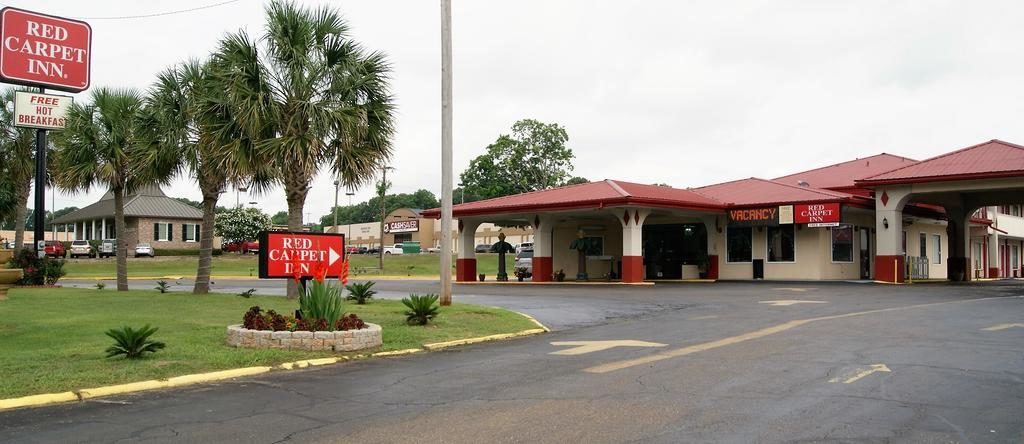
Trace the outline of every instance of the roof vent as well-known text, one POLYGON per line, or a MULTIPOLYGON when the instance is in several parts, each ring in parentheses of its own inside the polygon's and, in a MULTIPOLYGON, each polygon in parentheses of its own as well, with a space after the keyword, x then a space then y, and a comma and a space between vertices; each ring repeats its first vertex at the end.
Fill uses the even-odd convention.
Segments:
POLYGON ((810 184, 807 182, 803 180, 799 180, 797 184, 802 187, 810 187, 810 184))

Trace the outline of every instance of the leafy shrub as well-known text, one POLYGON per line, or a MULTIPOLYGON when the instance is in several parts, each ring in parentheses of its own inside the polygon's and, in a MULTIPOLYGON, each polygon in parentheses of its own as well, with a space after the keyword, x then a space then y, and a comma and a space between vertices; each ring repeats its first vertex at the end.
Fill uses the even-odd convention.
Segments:
POLYGON ((367 328, 365 322, 360 319, 356 314, 350 314, 343 317, 337 321, 335 328, 337 330, 351 330, 367 328))
POLYGON ((20 285, 53 285, 62 277, 67 273, 63 270, 64 262, 62 259, 55 259, 48 257, 39 258, 34 250, 24 248, 16 251, 8 263, 11 268, 21 268, 23 271, 23 277, 16 283, 20 285))
POLYGON ((170 286, 167 281, 163 280, 161 280, 157 282, 157 287, 155 287, 161 294, 165 293, 169 290, 170 286))
POLYGON ((258 306, 253 306, 247 311, 243 317, 243 325, 246 329, 255 330, 265 330, 270 328, 270 321, 261 312, 261 308, 258 306))
POLYGON ((409 309, 405 313, 407 317, 407 323, 411 325, 425 325, 439 314, 439 306, 433 305, 438 301, 439 296, 435 294, 430 294, 422 295, 410 294, 410 298, 403 298, 402 303, 409 309))
POLYGON ((340 293, 341 288, 329 284, 321 279, 314 279, 305 293, 300 295, 299 300, 300 311, 303 318, 312 321, 324 321, 324 330, 334 326, 343 313, 343 300, 340 293))
POLYGON ((362 305, 369 301, 377 292, 371 288, 376 284, 372 280, 364 283, 355 283, 345 286, 345 288, 349 293, 346 299, 356 301, 357 304, 362 305))
POLYGON ((98 282, 95 286, 96 289, 99 290, 103 290, 106 286, 106 284, 102 282, 98 282))
POLYGON ((251 298, 251 296, 255 293, 256 289, 255 288, 251 288, 247 290, 240 293, 239 294, 240 297, 247 298, 251 298))
POLYGON ((165 344, 162 342, 150 340, 149 337, 159 329, 147 325, 137 330, 127 327, 123 327, 120 329, 110 329, 105 334, 115 340, 115 344, 105 350, 108 358, 124 354, 126 358, 133 359, 140 358, 145 353, 152 353, 165 348, 165 344))
MULTIPOLYGON (((198 256, 200 251, 199 249, 179 249, 159 248, 154 249, 154 253, 157 257, 166 256, 198 256)), ((211 251, 213 256, 220 256, 224 253, 219 248, 215 248, 211 251)))

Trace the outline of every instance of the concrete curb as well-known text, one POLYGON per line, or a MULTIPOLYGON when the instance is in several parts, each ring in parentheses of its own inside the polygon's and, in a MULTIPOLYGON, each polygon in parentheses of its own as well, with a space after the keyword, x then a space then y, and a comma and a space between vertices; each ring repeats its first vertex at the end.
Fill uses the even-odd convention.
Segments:
POLYGON ((333 364, 345 361, 375 357, 383 357, 400 356, 458 346, 540 334, 550 331, 547 327, 528 315, 516 312, 540 327, 513 333, 492 335, 488 336, 436 343, 424 344, 423 348, 415 349, 407 349, 350 356, 328 357, 288 362, 272 366, 256 366, 180 376, 157 380, 150 380, 57 393, 33 395, 15 398, 0 399, 0 412, 16 408, 37 407, 51 404, 81 401, 94 398, 159 389, 173 388, 257 375, 274 371, 286 371, 333 364))
MULTIPOLYGON (((349 279, 355 279, 362 280, 366 279, 373 280, 430 280, 439 279, 439 276, 403 276, 391 275, 379 276, 362 274, 364 275, 350 275, 349 279)), ((128 277, 129 281, 171 279, 193 279, 195 276, 182 276, 134 276, 128 277)), ((89 276, 65 276, 61 279, 68 280, 93 281, 112 281, 117 279, 113 276, 103 276, 99 277, 89 276)), ((212 280, 248 280, 259 279, 259 276, 223 275, 215 275, 210 278, 212 280)))
POLYGON ((557 282, 557 281, 540 282, 526 281, 522 282, 514 281, 468 281, 464 282, 453 282, 459 285, 588 285, 611 286, 653 286, 656 282, 643 282, 631 283, 617 282, 595 281, 588 281, 584 282, 570 281, 557 282))

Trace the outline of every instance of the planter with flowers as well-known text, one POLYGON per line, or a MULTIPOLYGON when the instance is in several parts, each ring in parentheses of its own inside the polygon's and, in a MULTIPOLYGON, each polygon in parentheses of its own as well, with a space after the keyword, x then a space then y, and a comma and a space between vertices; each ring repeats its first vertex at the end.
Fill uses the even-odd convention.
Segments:
MULTIPOLYGON (((299 298, 299 309, 295 316, 283 315, 271 310, 265 312, 258 306, 251 307, 243 318, 243 324, 227 326, 227 344, 236 347, 345 352, 375 348, 382 345, 382 331, 379 325, 364 322, 355 314, 345 314, 341 286, 347 283, 348 263, 346 259, 340 279, 340 285, 333 285, 326 281, 327 267, 320 263, 314 271, 314 279, 305 286, 299 298)), ((301 281, 301 276, 295 275, 296 281, 301 281)))

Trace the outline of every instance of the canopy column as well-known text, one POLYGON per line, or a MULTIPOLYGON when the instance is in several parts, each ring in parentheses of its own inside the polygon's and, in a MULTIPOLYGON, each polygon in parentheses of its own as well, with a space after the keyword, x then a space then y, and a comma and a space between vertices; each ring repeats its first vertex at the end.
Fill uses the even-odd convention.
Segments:
POLYGON ((635 283, 642 282, 644 278, 642 244, 643 225, 651 210, 641 209, 634 209, 626 208, 619 220, 623 228, 623 234, 622 277, 622 283, 635 283))
POLYGON ((536 215, 533 220, 534 238, 534 251, 532 261, 532 281, 537 282, 550 282, 553 277, 553 269, 552 242, 554 219, 550 217, 536 215))
POLYGON ((456 265, 456 282, 472 282, 477 280, 477 260, 475 256, 475 233, 481 222, 477 221, 463 219, 459 219, 458 223, 459 237, 456 265))

